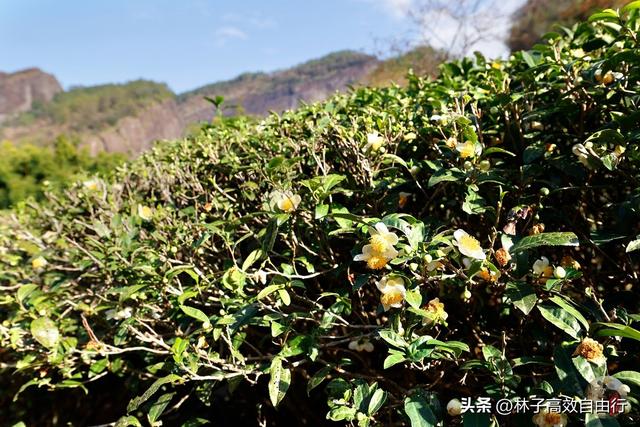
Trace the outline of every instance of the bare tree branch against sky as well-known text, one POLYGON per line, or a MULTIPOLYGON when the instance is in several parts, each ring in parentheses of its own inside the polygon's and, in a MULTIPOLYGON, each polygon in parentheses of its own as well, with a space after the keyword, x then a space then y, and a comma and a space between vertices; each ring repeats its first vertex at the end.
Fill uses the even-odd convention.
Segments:
POLYGON ((452 56, 462 56, 471 54, 474 50, 478 50, 490 56, 498 56, 506 54, 508 50, 504 42, 513 12, 522 4, 523 0, 458 0, 454 1, 442 0, 386 0, 390 3, 396 4, 398 11, 403 10, 405 15, 413 24, 415 28, 413 43, 430 45, 446 51, 452 56))

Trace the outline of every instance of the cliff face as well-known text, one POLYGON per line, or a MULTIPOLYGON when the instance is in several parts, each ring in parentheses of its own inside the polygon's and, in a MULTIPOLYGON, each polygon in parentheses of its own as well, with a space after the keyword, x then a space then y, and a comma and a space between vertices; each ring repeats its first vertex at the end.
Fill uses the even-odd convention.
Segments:
POLYGON ((90 134, 82 138, 83 145, 87 146, 92 154, 96 154, 101 151, 136 154, 149 149, 154 141, 177 138, 183 135, 186 125, 182 120, 176 101, 172 99, 148 107, 136 115, 121 119, 112 127, 95 134, 90 134))
POLYGON ((54 76, 46 73, 36 68, 34 68, 11 73, 0 73, 0 121, 13 114, 30 110, 34 101, 43 102, 48 102, 58 93, 62 91, 62 87, 54 76))

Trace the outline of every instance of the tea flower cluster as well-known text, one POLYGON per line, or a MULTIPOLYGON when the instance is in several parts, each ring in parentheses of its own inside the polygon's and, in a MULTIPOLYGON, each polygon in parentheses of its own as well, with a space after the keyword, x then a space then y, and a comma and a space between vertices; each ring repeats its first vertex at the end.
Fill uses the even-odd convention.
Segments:
POLYGON ((460 158, 464 159, 469 158, 473 158, 480 155, 482 152, 482 147, 478 144, 471 141, 468 141, 464 143, 458 143, 455 147, 459 154, 460 158))
POLYGON ((362 248, 362 253, 355 256, 353 261, 365 261, 370 269, 381 269, 385 267, 389 261, 398 256, 398 252, 394 247, 399 241, 398 236, 394 233, 389 231, 386 225, 379 221, 370 232, 371 237, 368 244, 362 248))
POLYGON ((364 148, 365 151, 370 150, 374 152, 379 151, 383 146, 385 141, 383 137, 379 135, 377 131, 367 134, 367 143, 364 148))
POLYGON ((554 267, 550 265, 549 259, 543 255, 541 258, 535 261, 532 268, 534 275, 538 277, 538 281, 542 284, 544 284, 550 279, 554 277, 554 267))
POLYGON ((376 283, 377 289, 381 292, 380 301, 385 311, 389 310, 389 308, 399 308, 401 307, 406 296, 405 280, 400 277, 386 276, 376 283))
POLYGON ((42 256, 38 256, 32 260, 32 266, 35 270, 39 270, 43 268, 48 264, 47 260, 43 257, 42 256))
POLYGON ((470 235, 466 231, 459 229, 454 232, 454 245, 457 246, 461 254, 474 259, 483 260, 487 258, 482 247, 477 239, 470 235))
POLYGON ((272 199, 272 203, 281 211, 286 213, 290 213, 296 211, 298 207, 302 200, 300 195, 292 193, 291 191, 287 191, 283 192, 277 192, 273 195, 272 199))
POLYGON ((139 217, 145 221, 150 221, 153 217, 153 211, 150 207, 138 204, 137 209, 137 213, 139 217))
POLYGON ((425 309, 427 313, 423 319, 423 324, 428 325, 433 325, 441 323, 445 323, 448 317, 448 313, 444 310, 444 304, 439 301, 439 298, 435 298, 429 301, 425 309))

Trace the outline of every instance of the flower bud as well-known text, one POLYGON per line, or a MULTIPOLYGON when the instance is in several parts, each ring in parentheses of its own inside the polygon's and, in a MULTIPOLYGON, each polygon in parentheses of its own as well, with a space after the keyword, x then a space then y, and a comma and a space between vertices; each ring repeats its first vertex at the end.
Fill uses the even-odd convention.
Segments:
POLYGON ((403 139, 406 141, 410 141, 417 138, 416 134, 413 132, 409 132, 403 136, 403 139))
POLYGON ((491 167, 491 164, 489 160, 482 160, 479 164, 478 168, 482 171, 485 172, 489 171, 491 167))
POLYGON ((454 416, 459 416, 462 412, 462 406, 461 402, 457 399, 452 399, 448 402, 447 407, 447 411, 449 415, 454 416))
POLYGON ((566 275, 566 271, 563 267, 559 266, 556 266, 554 270, 554 277, 558 279, 563 279, 566 275))

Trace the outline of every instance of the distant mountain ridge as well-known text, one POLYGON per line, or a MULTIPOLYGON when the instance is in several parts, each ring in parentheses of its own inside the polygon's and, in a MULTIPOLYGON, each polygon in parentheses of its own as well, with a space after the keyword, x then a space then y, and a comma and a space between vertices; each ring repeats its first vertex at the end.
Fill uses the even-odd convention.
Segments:
POLYGON ((31 68, 12 73, 6 73, 0 72, 0 122, 11 115, 30 110, 35 102, 45 103, 51 101, 56 94, 62 92, 62 88, 60 84, 54 76, 44 72, 37 68, 31 68))
POLYGON ((264 115, 271 111, 279 112, 296 107, 301 102, 312 102, 324 99, 336 92, 363 81, 380 63, 376 57, 351 51, 341 51, 280 71, 269 73, 246 73, 232 80, 211 84, 177 96, 158 83, 141 81, 120 85, 111 85, 126 99, 114 101, 108 91, 101 92, 94 87, 64 92, 53 76, 45 73, 34 73, 30 70, 13 74, 34 74, 18 85, 10 83, 0 87, 0 100, 10 98, 4 113, 5 122, 0 125, 0 139, 46 143, 60 134, 70 133, 77 137, 94 153, 102 151, 136 153, 146 150, 156 140, 182 137, 190 124, 213 119, 214 107, 203 97, 224 96, 225 114, 244 113, 254 115, 264 115), (104 121, 103 126, 86 127, 87 118, 74 111, 92 108, 99 113, 116 108, 127 109, 127 114, 109 114, 108 118, 115 123, 104 121), (132 98, 138 100, 141 84, 151 102, 134 102, 125 97, 129 91, 132 98), (47 109, 68 114, 68 119, 54 120, 51 114, 41 114, 47 109), (74 104, 70 94, 82 100, 83 104, 74 104), (26 107, 28 99, 33 102, 26 107), (23 97, 15 95, 25 92, 23 97))
POLYGON ((178 99, 185 113, 187 121, 200 121, 206 119, 211 110, 211 104, 203 100, 205 96, 224 96, 226 105, 240 109, 244 113, 252 115, 263 115, 271 111, 278 112, 296 107, 301 101, 312 102, 322 100, 337 91, 345 90, 348 86, 361 82, 364 76, 371 72, 379 62, 376 57, 351 51, 342 51, 333 53, 288 69, 271 73, 245 73, 232 80, 207 85, 181 95, 178 99))

